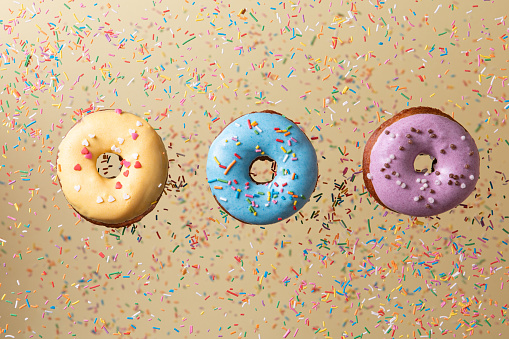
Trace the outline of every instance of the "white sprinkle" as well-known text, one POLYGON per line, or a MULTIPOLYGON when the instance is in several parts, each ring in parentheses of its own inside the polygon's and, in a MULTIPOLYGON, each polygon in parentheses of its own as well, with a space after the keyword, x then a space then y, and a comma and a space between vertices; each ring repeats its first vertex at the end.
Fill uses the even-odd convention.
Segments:
POLYGON ((399 177, 400 175, 397 171, 395 175, 397 177, 399 177))
POLYGON ((423 176, 429 176, 431 174, 427 172, 423 174, 425 175, 423 176))
POLYGON ((419 179, 418 177, 416 180, 417 183, 420 183, 421 181, 420 177, 419 179))
POLYGON ((461 140, 465 140, 467 138, 465 136, 461 136, 461 140))
POLYGON ((158 186, 158 188, 162 186, 162 184, 161 182, 158 186))
POLYGON ((425 190, 425 187, 420 187, 420 190, 423 191, 425 190))
POLYGON ((114 197, 110 195, 108 199, 108 202, 112 202, 116 200, 115 199, 114 197))
POLYGON ((401 188, 406 188, 406 184, 404 183, 402 183, 401 186, 401 188))
POLYGON ((78 192, 80 191, 80 185, 76 185, 75 187, 74 185, 74 189, 78 192))
POLYGON ((391 163, 392 160, 389 158, 388 158, 384 161, 387 163, 391 163))
POLYGON ((426 182, 423 186, 424 188, 428 188, 429 186, 426 182))
POLYGON ((475 179, 474 175, 470 175, 469 178, 470 180, 474 180, 475 179))
POLYGON ((236 128, 237 127, 238 127, 242 126, 238 123, 235 123, 236 128))
POLYGON ((132 156, 134 160, 137 160, 139 155, 137 153, 133 153, 132 156))
POLYGON ((116 140, 118 140, 120 145, 123 144, 124 140, 123 138, 119 138, 116 140))
POLYGON ((399 180, 397 180, 396 183, 398 186, 402 184, 403 183, 399 180))
POLYGON ((115 148, 115 152, 120 153, 121 153, 121 149, 119 148, 115 148))
POLYGON ((95 136, 95 134, 89 134, 88 135, 90 138, 94 138, 95 136))
POLYGON ((130 198, 130 195, 126 193, 124 193, 123 197, 126 201, 127 200, 130 198))
POLYGON ((464 183, 463 183, 459 186, 463 189, 466 188, 466 184, 464 183))
POLYGON ((114 144, 111 148, 111 150, 115 151, 116 147, 114 144))
POLYGON ((419 197, 417 196, 416 196, 412 199, 417 202, 418 200, 419 202, 419 197))
POLYGON ((287 162, 285 161, 287 160, 289 156, 290 155, 286 154, 283 160, 283 162, 287 162))
POLYGON ((136 127, 137 125, 138 127, 144 125, 139 121, 137 121, 136 123, 136 127))
POLYGON ((390 133, 389 135, 392 139, 396 138, 396 135, 394 133, 390 133))
POLYGON ((254 128, 258 130, 258 132, 262 133, 263 132, 258 126, 254 126, 256 127, 254 128))
POLYGON ((426 183, 427 181, 427 179, 422 179, 421 181, 422 183, 426 183))
POLYGON ((367 173, 367 178, 371 180, 372 178, 372 174, 371 173, 367 173))
POLYGON ((228 200, 226 198, 222 197, 219 198, 219 199, 226 202, 228 200))
POLYGON ((96 200, 97 203, 102 203, 103 201, 103 200, 99 195, 96 200))
POLYGON ((431 198, 428 198, 429 203, 434 203, 434 199, 430 197, 431 198))
POLYGON ((388 157, 390 157, 390 159, 394 160, 395 159, 395 155, 393 154, 392 154, 388 157))
POLYGON ((82 141, 82 145, 85 146, 89 146, 89 142, 85 139, 82 141))
POLYGON ((129 133, 132 134, 136 132, 134 129, 129 129, 129 133))

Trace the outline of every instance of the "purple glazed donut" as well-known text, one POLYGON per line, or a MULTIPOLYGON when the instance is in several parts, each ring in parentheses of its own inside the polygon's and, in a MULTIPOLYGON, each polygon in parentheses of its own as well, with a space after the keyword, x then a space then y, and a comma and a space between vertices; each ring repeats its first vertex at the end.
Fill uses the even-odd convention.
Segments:
POLYGON ((475 188, 479 175, 479 154, 474 140, 465 128, 440 110, 428 107, 414 107, 402 111, 383 123, 372 135, 367 142, 363 156, 363 175, 366 188, 378 203, 393 211, 413 216, 431 216, 445 212, 455 207, 467 198, 475 188), (420 154, 427 154, 436 159, 433 172, 419 172, 414 169, 414 160, 420 154))

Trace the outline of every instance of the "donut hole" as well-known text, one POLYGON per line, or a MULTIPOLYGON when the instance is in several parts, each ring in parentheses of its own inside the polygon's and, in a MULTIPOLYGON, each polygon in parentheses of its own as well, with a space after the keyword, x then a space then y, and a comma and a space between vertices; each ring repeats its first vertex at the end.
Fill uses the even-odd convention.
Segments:
POLYGON ((414 171, 418 173, 425 173, 429 171, 427 170, 431 168, 430 173, 434 172, 436 163, 437 163, 437 159, 432 156, 428 154, 427 154, 422 153, 418 155, 417 156, 414 161, 414 171))
POLYGON ((121 162, 123 159, 120 155, 113 153, 106 152, 100 155, 99 156, 96 161, 96 167, 99 174, 103 177, 109 179, 115 178, 120 174, 122 166, 121 162))
POLYGON ((254 160, 251 164, 249 168, 249 176, 255 183, 259 184, 263 184, 271 182, 274 178, 277 172, 277 163, 271 158, 267 156, 260 156, 254 160))

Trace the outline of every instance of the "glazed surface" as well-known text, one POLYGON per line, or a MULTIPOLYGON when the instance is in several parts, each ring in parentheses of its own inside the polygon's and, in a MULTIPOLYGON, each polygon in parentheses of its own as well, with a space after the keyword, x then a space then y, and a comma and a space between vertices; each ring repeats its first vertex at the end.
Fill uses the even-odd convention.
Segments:
POLYGON ((475 188, 479 175, 479 155, 475 142, 467 131, 459 124, 450 118, 436 114, 425 114, 421 113, 406 116, 389 125, 378 137, 373 146, 369 158, 369 171, 364 178, 370 180, 378 198, 383 205, 397 212, 413 216, 429 216, 442 213, 455 207, 467 198, 475 188), (414 160, 420 154, 427 154, 437 159, 433 173, 415 172, 414 167, 414 160))
POLYGON ((214 141, 209 150, 207 162, 207 177, 212 193, 220 205, 232 216, 241 221, 252 224, 271 224, 289 217, 299 210, 308 202, 317 182, 318 170, 316 153, 310 141, 304 133, 296 124, 279 114, 264 112, 245 114, 227 126, 214 141), (277 163, 277 174, 270 183, 259 184, 252 180, 249 174, 249 168, 254 160, 263 156, 268 156, 277 163))
POLYGON ((57 173, 65 197, 77 212, 90 221, 113 225, 134 219, 146 212, 157 202, 164 188, 168 170, 168 159, 163 142, 148 122, 130 113, 123 112, 119 114, 114 109, 95 112, 85 116, 70 129, 60 145, 57 162, 57 173), (109 179, 99 175, 96 166, 97 157, 106 152, 117 154, 123 158, 121 172, 117 177, 109 179))

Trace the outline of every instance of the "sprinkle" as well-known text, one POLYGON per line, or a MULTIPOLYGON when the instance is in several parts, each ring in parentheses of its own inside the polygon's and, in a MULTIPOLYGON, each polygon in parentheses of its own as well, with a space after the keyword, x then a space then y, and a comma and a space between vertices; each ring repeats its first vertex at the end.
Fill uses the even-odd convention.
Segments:
POLYGON ((85 139, 82 141, 82 145, 85 146, 89 146, 89 142, 85 139))
POLYGON ((464 183, 463 183, 459 186, 463 189, 466 188, 466 184, 464 183))
POLYGON ((117 189, 121 189, 122 188, 122 184, 120 182, 116 182, 115 187, 117 189))
POLYGON ((372 174, 371 173, 367 173, 367 178, 371 180, 372 178, 372 174))
POLYGON ((136 122, 136 126, 138 126, 138 127, 143 125, 142 122, 138 121, 136 122))
POLYGON ((140 162, 138 161, 136 161, 134 167, 135 168, 141 168, 142 167, 140 162))
POLYGON ((130 195, 126 193, 124 193, 123 196, 124 200, 126 200, 130 199, 130 195))
POLYGON ((132 133, 131 136, 133 140, 136 140, 137 139, 139 135, 136 133, 132 133))
POLYGON ((224 175, 227 175, 229 171, 236 162, 236 160, 233 160, 228 166, 224 172, 224 175))
POLYGON ((74 188, 77 192, 79 192, 81 187, 79 186, 81 185, 75 185, 74 188))
POLYGON ((115 201, 115 198, 114 197, 110 195, 108 198, 108 202, 110 202, 110 203, 115 201))
POLYGON ((123 144, 124 140, 123 138, 119 138, 117 139, 119 143, 119 144, 123 144))
POLYGON ((98 196, 96 200, 97 203, 102 203, 103 201, 102 197, 98 196))
POLYGON ((139 155, 137 153, 133 153, 132 156, 133 159, 136 160, 137 160, 139 155))
POLYGON ((428 199, 429 203, 434 203, 434 199, 431 197, 429 198, 428 199))
POLYGON ((116 110, 115 108, 115 113, 120 114, 122 113, 122 110, 117 108, 116 110))
POLYGON ((74 167, 74 170, 77 171, 81 171, 82 168, 81 168, 80 164, 76 164, 74 167))
POLYGON ((470 175, 469 178, 470 180, 474 180, 475 179, 474 175, 470 175))
POLYGON ((87 148, 85 147, 81 150, 81 154, 88 154, 89 152, 87 148))
POLYGON ((87 135, 91 138, 95 138, 95 134, 89 134, 87 135))

